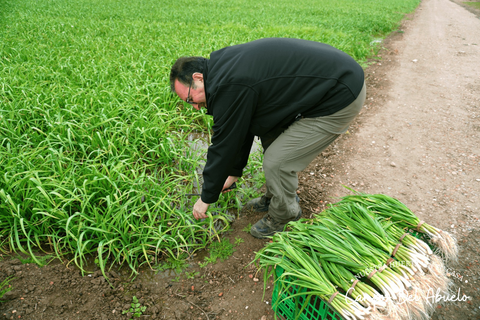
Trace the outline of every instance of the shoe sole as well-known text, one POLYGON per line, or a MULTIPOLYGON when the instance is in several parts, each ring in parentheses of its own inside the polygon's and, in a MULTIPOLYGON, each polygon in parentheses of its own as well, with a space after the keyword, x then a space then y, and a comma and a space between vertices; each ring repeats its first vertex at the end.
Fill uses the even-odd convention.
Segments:
POLYGON ((265 239, 274 235, 275 233, 283 231, 283 227, 281 230, 275 231, 272 232, 267 234, 263 233, 258 233, 253 229, 250 230, 250 234, 254 237, 258 239, 265 239))
MULTIPOLYGON (((283 228, 271 232, 267 234, 263 233, 261 233, 252 228, 250 231, 250 234, 254 237, 260 239, 265 239, 272 236, 276 233, 278 232, 282 232, 284 229, 286 224, 288 224, 288 222, 283 226, 283 228)), ((296 221, 300 220, 303 213, 300 210, 300 214, 292 220, 289 221, 289 222, 296 221)))

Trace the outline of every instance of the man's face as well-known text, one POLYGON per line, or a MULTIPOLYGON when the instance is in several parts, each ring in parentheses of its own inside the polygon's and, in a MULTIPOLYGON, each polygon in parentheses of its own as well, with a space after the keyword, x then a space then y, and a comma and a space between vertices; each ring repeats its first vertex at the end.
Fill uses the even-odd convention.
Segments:
POLYGON ((193 81, 192 85, 185 85, 181 83, 177 80, 175 80, 175 90, 177 95, 183 100, 187 102, 193 106, 197 110, 201 110, 199 109, 206 106, 206 100, 204 86, 203 78, 203 74, 199 73, 195 73, 191 76, 193 77, 193 81))

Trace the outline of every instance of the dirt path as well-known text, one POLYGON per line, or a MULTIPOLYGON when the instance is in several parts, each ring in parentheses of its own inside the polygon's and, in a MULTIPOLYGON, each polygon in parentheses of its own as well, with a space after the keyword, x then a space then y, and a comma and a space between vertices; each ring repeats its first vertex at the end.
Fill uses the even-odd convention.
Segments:
POLYGON ((403 24, 403 37, 394 37, 388 44, 389 49, 377 67, 370 70, 369 79, 374 81, 376 87, 368 99, 367 108, 354 137, 346 144, 355 150, 345 160, 344 170, 337 177, 335 193, 345 193, 338 186, 341 182, 370 193, 387 193, 402 200, 418 213, 420 217, 447 230, 474 216, 480 207, 480 139, 480 20, 471 13, 449 0, 425 0, 412 17, 403 24))
MULTIPOLYGON (((402 200, 425 221, 455 234, 460 242, 460 264, 449 266, 455 292, 458 288, 472 299, 462 302, 447 302, 436 311, 432 319, 480 319, 479 237, 480 175, 480 19, 460 5, 448 0, 424 0, 420 6, 386 42, 379 61, 367 69, 368 100, 366 106, 350 131, 326 151, 300 175, 300 189, 301 205, 307 215, 320 211, 325 204, 346 193, 342 184, 366 193, 384 193, 402 200)), ((265 242, 251 237, 243 229, 262 215, 243 212, 227 236, 233 242, 239 238, 244 239, 232 257, 226 261, 202 268, 194 261, 185 275, 156 274, 145 269, 132 283, 120 269, 109 273, 111 287, 98 271, 84 278, 71 264, 67 268, 56 261, 42 269, 33 264, 23 264, 18 260, 0 259, 0 282, 7 276, 16 276, 12 283, 13 290, 6 295, 7 302, 0 304, 0 319, 131 319, 121 312, 129 308, 133 296, 139 297, 141 305, 146 307, 142 319, 205 319, 272 320, 271 301, 272 287, 268 288, 264 298, 262 278, 256 280, 255 267, 247 266, 265 242)))

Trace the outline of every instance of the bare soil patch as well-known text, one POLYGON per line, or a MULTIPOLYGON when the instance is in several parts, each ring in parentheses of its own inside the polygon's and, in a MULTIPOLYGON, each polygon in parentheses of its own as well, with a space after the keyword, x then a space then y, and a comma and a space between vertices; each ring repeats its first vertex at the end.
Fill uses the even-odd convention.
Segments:
MULTIPOLYGON (((452 281, 452 290, 471 297, 466 301, 447 301, 436 310, 433 319, 480 319, 479 259, 480 155, 480 18, 462 6, 449 0, 425 0, 383 44, 384 49, 366 70, 368 93, 366 106, 348 132, 313 162, 300 176, 299 196, 305 216, 313 215, 348 192, 343 185, 366 193, 384 193, 399 199, 416 212, 420 218, 457 236, 460 246, 459 264, 448 266, 452 281)), ((71 264, 57 260, 42 268, 34 264, 23 264, 13 256, 3 256, 0 262, 0 281, 13 275, 12 289, 5 297, 7 301, 0 304, 0 319, 130 319, 131 314, 121 314, 129 309, 134 295, 141 305, 147 307, 141 318, 150 319, 253 319, 270 320, 274 318, 271 308, 272 285, 268 284, 264 297, 262 277, 250 263, 265 241, 253 238, 242 229, 258 220, 262 214, 243 211, 226 237, 233 243, 238 238, 245 239, 228 260, 201 268, 198 257, 183 274, 156 273, 145 269, 132 281, 124 270, 110 270, 108 282, 94 267, 91 274, 84 276, 71 264)))

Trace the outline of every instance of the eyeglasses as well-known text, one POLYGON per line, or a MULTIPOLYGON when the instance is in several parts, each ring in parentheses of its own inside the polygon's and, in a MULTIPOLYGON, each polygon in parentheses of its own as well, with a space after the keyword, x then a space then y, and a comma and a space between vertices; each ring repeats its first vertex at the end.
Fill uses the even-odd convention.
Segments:
POLYGON ((190 98, 190 92, 193 81, 193 79, 190 84, 186 100, 187 103, 193 105, 194 103, 190 98))

